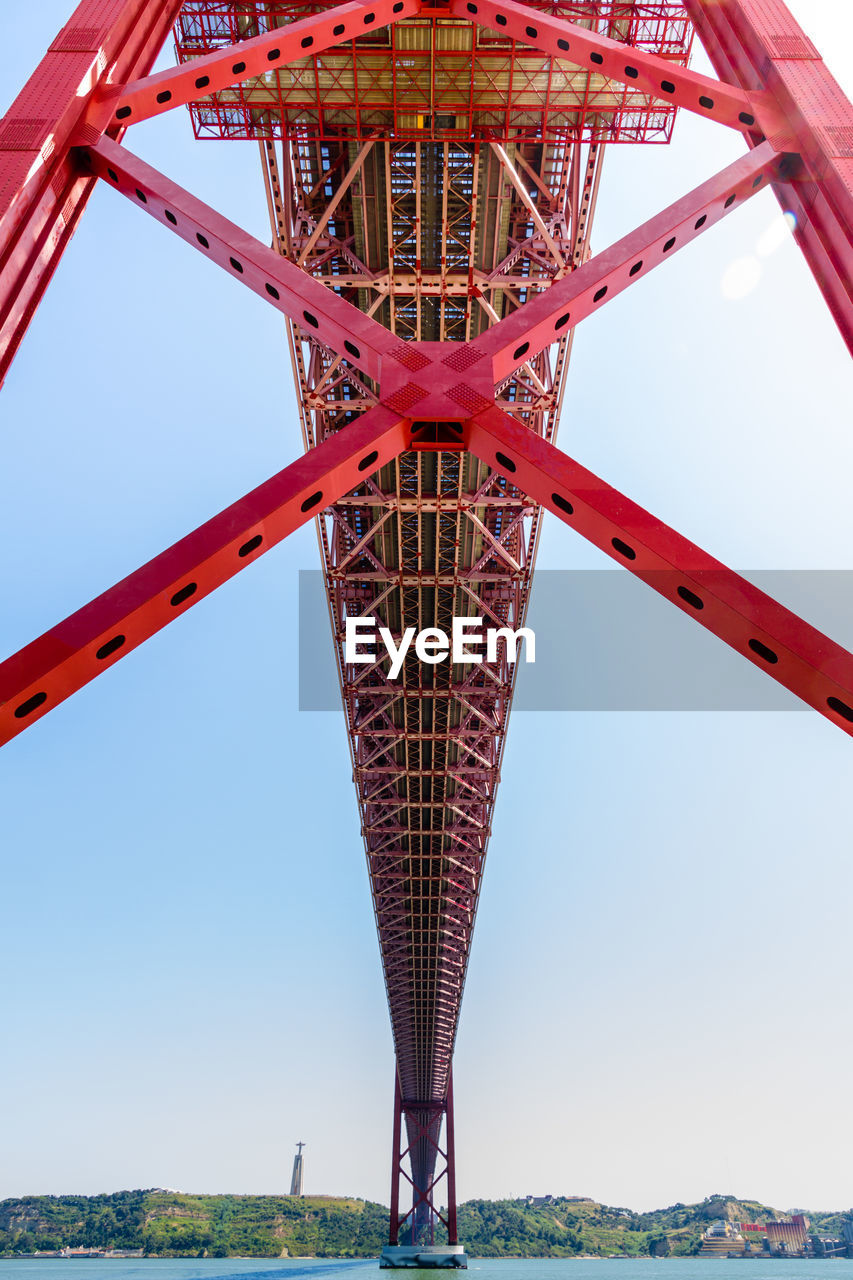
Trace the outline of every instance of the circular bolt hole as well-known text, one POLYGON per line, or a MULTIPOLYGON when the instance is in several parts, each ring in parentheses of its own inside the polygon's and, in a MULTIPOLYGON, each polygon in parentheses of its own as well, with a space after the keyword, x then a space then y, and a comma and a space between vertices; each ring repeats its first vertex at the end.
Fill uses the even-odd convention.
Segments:
POLYGON ((778 656, 774 651, 757 639, 751 638, 748 643, 751 650, 770 664, 776 664, 778 661, 778 656))
POLYGON ((496 451, 495 457, 498 464, 502 469, 510 473, 514 473, 516 470, 516 465, 511 459, 501 452, 496 451))
POLYGON ((118 634, 101 646, 96 652, 96 658, 100 660, 104 660, 119 649, 125 644, 126 637, 122 634, 118 634))
POLYGON ((259 547, 263 541, 263 537, 260 533, 252 537, 239 548, 238 553, 239 557, 246 557, 259 547))
POLYGON ((360 352, 359 348, 349 341, 345 339, 344 344, 345 350, 356 359, 360 359, 360 352))
POLYGON ((636 559, 636 553, 634 549, 618 537, 614 537, 611 541, 613 548, 627 559, 632 560, 636 559))
POLYGON ((696 610, 700 610, 704 608, 704 602, 699 596, 684 586, 678 586, 677 591, 678 596, 696 610))
POLYGON ((197 591, 197 583, 190 582, 176 592, 171 598, 170 602, 173 607, 177 607, 192 596, 197 591))
POLYGON ((276 300, 280 300, 280 294, 278 290, 271 284, 268 282, 264 284, 267 292, 270 296, 276 300))
POLYGON ((552 501, 556 507, 568 515, 572 515, 574 511, 573 505, 559 493, 554 492, 551 496, 552 501))
POLYGON ((47 700, 47 694, 43 691, 35 694, 17 707, 14 713, 15 717, 20 719, 25 717, 30 714, 47 700))
POLYGON ((519 360, 524 356, 529 349, 529 342, 525 342, 514 351, 513 356, 513 360, 519 360))
POLYGON ((175 215, 169 210, 165 210, 165 217, 172 225, 177 226, 177 219, 175 215))
POLYGON ((198 242, 203 248, 208 249, 209 247, 209 242, 205 236, 200 233, 196 233, 196 238, 198 242))
POLYGON ((829 707, 848 721, 853 721, 853 708, 835 696, 831 696, 826 700, 829 707))
POLYGON ((306 512, 310 510, 321 502, 323 496, 322 491, 317 491, 301 503, 301 511, 306 512))
POLYGON ((377 461, 379 454, 375 449, 358 462, 358 469, 361 473, 367 470, 377 461))

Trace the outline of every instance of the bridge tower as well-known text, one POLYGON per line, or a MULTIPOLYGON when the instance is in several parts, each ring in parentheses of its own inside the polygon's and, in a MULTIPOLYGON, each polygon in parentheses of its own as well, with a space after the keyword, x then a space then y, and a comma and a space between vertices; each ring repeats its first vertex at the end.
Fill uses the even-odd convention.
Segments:
POLYGON ((203 0, 82 0, 0 126, 0 378, 6 370, 94 187, 126 199, 284 315, 301 416, 304 456, 0 665, 0 743, 12 737, 304 523, 316 523, 395 1045, 390 1244, 384 1263, 465 1263, 457 1238, 452 1056, 515 680, 506 645, 478 662, 409 653, 395 678, 386 659, 353 661, 344 644, 347 619, 372 617, 398 640, 409 628, 450 630, 456 617, 514 630, 524 625, 544 508, 850 734, 853 730, 853 657, 562 452, 554 444, 575 326, 767 187, 797 219, 797 240, 846 341, 853 349, 853 110, 781 0, 203 0), (589 237, 607 146, 667 141, 678 107, 743 134, 744 156, 609 248, 592 256, 589 237), (136 122, 188 106, 197 136, 251 141, 259 149, 272 244, 258 242, 124 146, 124 132, 136 122), (702 39, 719 80, 687 67, 694 31, 702 39), (154 59, 174 27, 179 66, 151 75, 154 59))

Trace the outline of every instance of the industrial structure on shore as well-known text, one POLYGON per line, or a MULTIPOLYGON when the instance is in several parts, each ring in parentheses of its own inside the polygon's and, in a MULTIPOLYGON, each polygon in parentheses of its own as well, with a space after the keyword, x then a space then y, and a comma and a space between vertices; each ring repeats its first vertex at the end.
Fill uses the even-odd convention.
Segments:
POLYGON ((748 1257, 853 1257, 853 1213, 843 1224, 841 1237, 811 1234, 809 1217, 801 1213, 794 1213, 786 1218, 775 1218, 763 1223, 735 1223, 720 1218, 712 1222, 703 1235, 699 1256, 748 1257))
MULTIPOLYGON (((850 654, 557 449, 555 441, 575 327, 768 186, 796 220, 796 237, 846 341, 853 347, 853 110, 781 0, 247 0, 82 0, 0 126, 0 378, 4 374, 96 183, 153 219, 284 316, 300 412, 304 456, 0 665, 0 743, 21 731, 300 526, 316 524, 395 1046, 390 1242, 382 1265, 465 1265, 457 1239, 452 1057, 516 676, 506 648, 458 660, 417 645, 395 679, 385 658, 352 662, 343 643, 348 619, 373 618, 395 639, 479 619, 511 636, 524 624, 545 508, 847 733, 853 732, 853 659, 850 654), (608 146, 667 142, 678 107, 743 135, 743 156, 603 252, 592 255, 590 232, 608 146), (259 149, 272 245, 251 237, 122 145, 128 126, 183 105, 199 138, 241 139, 259 149), (707 50, 719 80, 686 66, 695 33, 707 50), (179 65, 152 75, 150 68, 174 29, 179 65)), ((291 1194, 302 1193, 301 1144, 291 1194)))

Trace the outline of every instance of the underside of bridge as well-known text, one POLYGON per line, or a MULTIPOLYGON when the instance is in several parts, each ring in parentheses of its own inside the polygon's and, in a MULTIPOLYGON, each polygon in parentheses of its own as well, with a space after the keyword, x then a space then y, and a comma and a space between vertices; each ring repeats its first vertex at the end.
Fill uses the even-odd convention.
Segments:
MULTIPOLYGON (((411 342, 469 343, 586 260, 606 144, 669 140, 675 107, 590 69, 545 56, 499 31, 436 7, 226 90, 191 107, 197 136, 258 139, 274 240, 279 251, 391 331, 415 380, 427 361, 411 342)), ((347 617, 374 618, 398 640, 408 627, 450 630, 455 616, 515 630, 524 624, 541 525, 541 506, 464 448, 435 448, 436 430, 451 437, 451 427, 415 420, 425 447, 405 452, 316 519, 396 1052, 395 1134, 401 1117, 406 1138, 394 1141, 391 1241, 421 1246, 456 1237, 452 1118, 445 1125, 455 1037, 516 674, 502 643, 493 662, 425 664, 411 647, 399 678, 390 680, 387 656, 365 665, 346 662, 344 639, 347 617), (412 1206, 398 1207, 399 1178, 412 1188, 412 1206)), ((351 359, 342 359, 306 325, 287 324, 305 445, 311 448, 345 428, 379 400, 379 386, 351 359)), ((532 6, 572 19, 588 30, 686 64, 692 30, 682 5, 670 1, 545 4, 532 6)), ((188 0, 177 23, 179 57, 186 61, 321 10, 319 4, 218 4, 188 0)), ((573 330, 567 331, 499 385, 497 403, 519 423, 550 442, 556 434, 573 330)), ((453 368, 461 412, 477 403, 468 385, 469 349, 460 344, 453 368)))
POLYGON ((398 674, 381 651, 360 662, 345 648, 347 621, 373 619, 394 638, 468 618, 513 633, 524 626, 544 507, 849 734, 853 731, 853 657, 554 446, 575 325, 770 185, 797 223, 797 240, 847 343, 853 348, 853 110, 781 0, 399 0, 291 3, 239 0, 83 0, 0 127, 0 377, 7 368, 97 181, 124 197, 284 315, 306 454, 0 665, 0 741, 4 743, 311 518, 316 524, 396 1052, 390 1237, 397 1263, 460 1262, 456 1241, 452 1057, 517 668, 507 641, 479 659, 430 662, 410 649, 398 674), (602 253, 591 255, 590 234, 607 146, 667 142, 679 107, 743 134, 745 155, 602 253), (186 104, 197 136, 241 140, 258 148, 270 217, 271 246, 257 241, 120 145, 128 125, 186 104), (685 69, 695 29, 721 81, 685 69), (179 66, 148 74, 174 26, 179 66))

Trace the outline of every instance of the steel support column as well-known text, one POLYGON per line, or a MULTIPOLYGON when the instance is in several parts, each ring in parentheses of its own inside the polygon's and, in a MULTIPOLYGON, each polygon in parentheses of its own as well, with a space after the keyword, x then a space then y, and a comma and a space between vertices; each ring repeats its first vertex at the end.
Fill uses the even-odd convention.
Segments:
POLYGON ((746 90, 765 89, 772 94, 784 122, 772 140, 778 149, 797 153, 801 164, 786 183, 774 186, 781 207, 795 215, 795 237, 851 352, 853 348, 853 106, 829 71, 817 50, 781 0, 684 0, 701 41, 718 75, 746 90))
MULTIPOLYGON (((51 45, 41 63, 0 123, 0 379, 1 383, 94 187, 93 177, 80 171, 70 153, 71 136, 79 133, 94 95, 105 85, 146 75, 162 47, 181 7, 181 0, 83 0, 51 45)), ((98 140, 94 130, 87 140, 98 140)))

